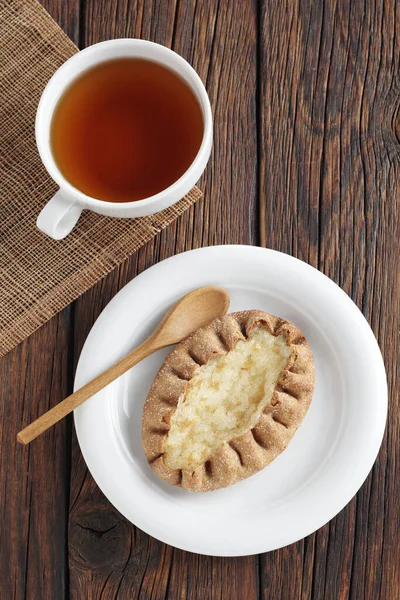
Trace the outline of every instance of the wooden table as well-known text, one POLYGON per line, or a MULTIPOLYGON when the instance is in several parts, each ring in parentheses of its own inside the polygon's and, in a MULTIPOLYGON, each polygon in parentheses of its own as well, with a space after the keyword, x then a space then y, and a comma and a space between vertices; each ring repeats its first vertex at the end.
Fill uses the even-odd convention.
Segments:
POLYGON ((214 151, 201 184, 205 198, 173 225, 0 361, 1 400, 1 548, 0 575, 1 599, 180 599, 395 600, 400 598, 400 539, 399 382, 400 132, 400 12, 396 0, 340 2, 221 0, 43 0, 44 5, 79 47, 110 38, 131 36, 154 40, 178 51, 196 68, 208 88, 215 119, 214 151), (353 298, 372 326, 382 348, 389 376, 390 408, 387 430, 378 460, 360 492, 334 520, 306 539, 276 552, 245 558, 210 558, 187 553, 162 544, 131 525, 108 502, 89 475, 79 450, 70 418, 25 449, 15 443, 15 433, 24 424, 70 393, 77 360, 86 336, 99 313, 124 284, 157 261, 197 246, 238 243, 267 246, 299 257, 326 273, 353 298))

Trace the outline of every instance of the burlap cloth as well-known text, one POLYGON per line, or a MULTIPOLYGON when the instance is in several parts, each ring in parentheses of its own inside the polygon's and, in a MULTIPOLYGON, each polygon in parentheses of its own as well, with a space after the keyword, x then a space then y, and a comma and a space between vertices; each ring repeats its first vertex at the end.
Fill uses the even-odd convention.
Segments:
POLYGON ((201 197, 200 189, 195 188, 177 204, 155 215, 137 219, 113 219, 85 211, 71 234, 62 241, 55 241, 40 233, 35 224, 39 211, 58 189, 42 165, 37 151, 34 134, 34 122, 37 105, 46 83, 58 67, 78 50, 43 8, 34 0, 0 0, 0 356, 7 352, 81 294, 169 224, 201 197))

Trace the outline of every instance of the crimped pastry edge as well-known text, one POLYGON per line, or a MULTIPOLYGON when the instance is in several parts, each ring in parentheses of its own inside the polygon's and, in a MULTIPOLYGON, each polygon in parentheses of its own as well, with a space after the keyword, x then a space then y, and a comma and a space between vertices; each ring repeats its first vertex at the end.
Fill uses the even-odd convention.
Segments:
POLYGON ((291 322, 258 310, 249 310, 229 314, 200 329, 176 346, 166 358, 154 380, 147 397, 143 411, 142 430, 142 441, 145 454, 149 464, 155 473, 170 484, 195 492, 210 491, 222 488, 249 477, 265 467, 285 449, 305 416, 312 399, 315 379, 313 355, 302 331, 291 322), (169 431, 171 419, 181 397, 185 393, 188 383, 199 367, 205 364, 214 356, 226 354, 236 345, 237 341, 247 339, 251 331, 261 323, 274 336, 283 335, 292 351, 286 366, 281 373, 272 396, 255 427, 223 444, 204 462, 193 471, 168 468, 163 459, 163 445, 169 431))

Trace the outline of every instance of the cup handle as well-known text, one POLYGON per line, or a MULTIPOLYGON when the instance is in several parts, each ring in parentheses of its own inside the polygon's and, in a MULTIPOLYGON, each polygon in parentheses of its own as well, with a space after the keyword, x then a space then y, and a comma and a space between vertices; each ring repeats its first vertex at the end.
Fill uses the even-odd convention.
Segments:
POLYGON ((71 231, 79 219, 82 209, 78 204, 70 200, 60 189, 50 200, 41 211, 36 222, 37 227, 44 233, 54 239, 59 240, 67 236, 71 231))

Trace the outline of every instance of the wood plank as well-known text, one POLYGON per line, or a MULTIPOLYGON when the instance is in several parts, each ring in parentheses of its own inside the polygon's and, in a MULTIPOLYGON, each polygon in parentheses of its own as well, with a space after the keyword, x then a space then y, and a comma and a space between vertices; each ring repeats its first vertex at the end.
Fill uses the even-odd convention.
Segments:
POLYGON ((387 432, 379 457, 369 477, 355 499, 329 524, 304 541, 260 558, 262 597, 288 599, 387 599, 397 597, 400 586, 400 548, 398 541, 400 475, 396 452, 400 437, 400 427, 397 359, 399 352, 398 324, 399 318, 399 181, 400 147, 398 133, 400 97, 399 74, 399 17, 395 2, 276 2, 263 0, 261 14, 260 53, 260 236, 263 245, 288 252, 316 266, 344 288, 363 311, 378 338, 389 374, 390 408, 387 432))
MULTIPOLYGON (((16 443, 16 434, 22 425, 35 418, 66 396, 72 384, 72 353, 69 349, 69 336, 71 329, 71 307, 68 307, 7 355, 0 362, 0 387, 2 391, 0 401, 0 529, 1 533, 0 598, 34 598, 44 600, 61 599, 68 596, 68 563, 66 538, 69 498, 71 419, 61 423, 57 429, 49 432, 29 447, 25 448, 16 443)), ((79 13, 79 1, 75 0, 68 2, 68 8, 62 0, 44 0, 43 5, 77 43, 77 21, 79 13)))
POLYGON ((0 385, 1 389, 0 410, 0 529, 1 533, 0 594, 2 598, 39 598, 43 600, 66 597, 68 577, 66 536, 68 517, 70 453, 71 422, 66 420, 56 429, 50 431, 28 447, 22 447, 16 440, 16 433, 25 424, 47 410, 67 394, 68 386, 71 382, 72 368, 68 346, 71 310, 67 308, 3 358, 0 362, 0 385))
POLYGON ((70 38, 79 48, 79 38, 81 26, 80 12, 81 6, 80 0, 68 0, 68 2, 61 0, 39 0, 42 5, 70 38))
MULTIPOLYGON (((253 3, 247 0, 240 3, 196 1, 180 2, 112 2, 89 0, 85 6, 84 44, 88 44, 113 37, 132 36, 155 41, 174 48, 197 69, 209 92, 215 119, 214 151, 208 168, 200 183, 205 195, 203 200, 118 269, 97 285, 76 303, 75 318, 75 356, 78 357, 85 338, 96 317, 118 290, 138 273, 159 260, 191 248, 218 243, 257 243, 256 218, 256 22, 253 3)), ((258 590, 258 563, 256 557, 231 560, 198 556, 173 549, 151 538, 128 523, 105 499, 88 473, 74 438, 73 445, 71 487, 71 508, 69 532, 70 562, 70 589, 72 598, 203 598, 257 597, 258 590)))

